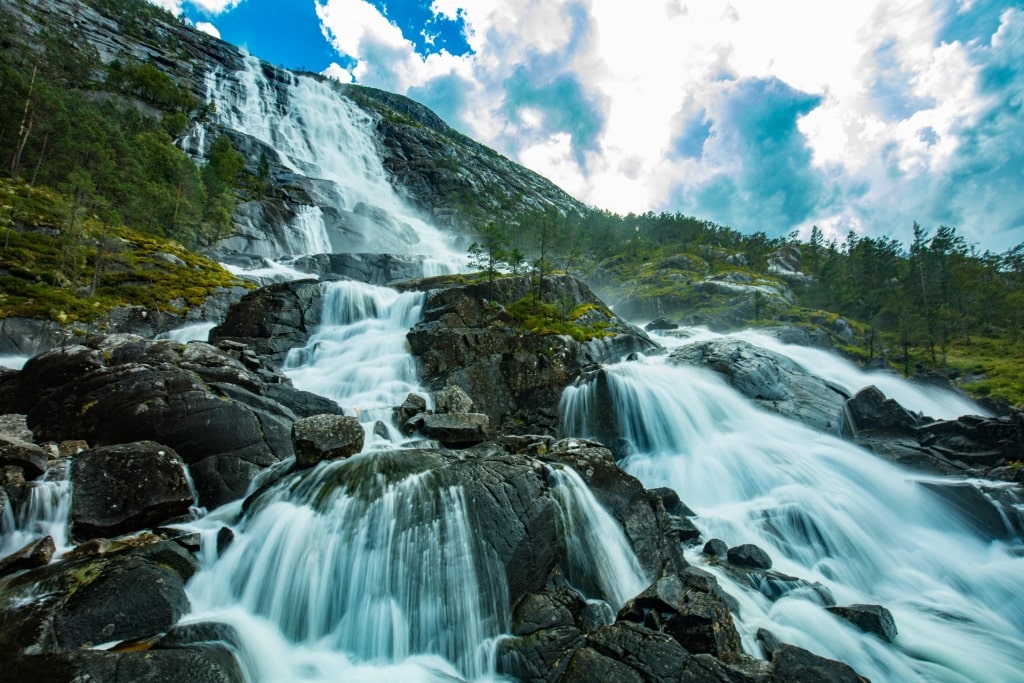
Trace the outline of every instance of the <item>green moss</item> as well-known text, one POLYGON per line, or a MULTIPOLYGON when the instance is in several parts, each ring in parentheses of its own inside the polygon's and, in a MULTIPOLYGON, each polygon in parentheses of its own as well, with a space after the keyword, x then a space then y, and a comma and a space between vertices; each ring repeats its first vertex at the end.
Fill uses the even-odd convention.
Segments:
POLYGON ((179 313, 184 309, 176 301, 199 306, 220 287, 244 286, 252 289, 253 285, 237 278, 212 261, 192 252, 176 242, 140 232, 90 216, 75 215, 70 199, 49 189, 0 179, 0 318, 11 317, 51 319, 61 324, 93 321, 119 306, 137 305, 179 313), (178 262, 163 255, 177 257, 178 262))
POLYGON ((616 335, 610 329, 611 314, 608 310, 594 304, 584 304, 563 315, 556 304, 537 302, 528 296, 509 304, 506 309, 517 321, 521 327, 533 334, 544 335, 556 334, 569 336, 581 343, 596 339, 616 335), (600 312, 598 316, 590 315, 594 312, 600 312))

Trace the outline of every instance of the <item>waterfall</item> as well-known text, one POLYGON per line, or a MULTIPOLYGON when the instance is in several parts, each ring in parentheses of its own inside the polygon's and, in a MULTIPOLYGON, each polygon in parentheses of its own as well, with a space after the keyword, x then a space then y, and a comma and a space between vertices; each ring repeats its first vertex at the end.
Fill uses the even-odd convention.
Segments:
POLYGON ((67 533, 71 502, 71 491, 67 461, 60 461, 50 466, 42 477, 28 484, 26 497, 22 505, 14 505, 12 500, 0 513, 0 559, 22 548, 31 542, 49 536, 53 538, 56 549, 56 555, 60 555, 70 547, 67 533))
POLYGON ((393 289, 351 281, 325 283, 322 323, 304 347, 291 349, 283 368, 296 387, 336 400, 349 414, 356 413, 367 428, 368 443, 390 447, 402 438, 392 424, 391 409, 401 404, 409 393, 427 394, 419 385, 415 360, 407 348, 406 333, 421 317, 425 295, 421 292, 400 293, 393 289), (378 421, 388 428, 388 438, 375 434, 374 426, 378 421))
POLYGON ((467 257, 452 250, 449 238, 419 216, 395 190, 382 163, 375 135, 376 120, 343 95, 338 83, 307 74, 295 74, 265 65, 249 55, 238 72, 217 67, 207 74, 207 98, 216 105, 216 123, 262 142, 277 155, 275 161, 295 174, 288 182, 310 198, 311 205, 300 206, 285 232, 260 245, 260 255, 275 258, 331 252, 415 254, 425 256, 427 274, 455 272, 464 265, 467 257))
MULTIPOLYGON (((1018 681, 1024 666, 1024 565, 1020 541, 1004 542, 980 538, 960 512, 923 490, 927 477, 896 467, 851 444, 756 408, 712 373, 695 368, 671 366, 659 358, 605 367, 607 390, 621 436, 632 449, 621 465, 649 487, 672 486, 699 515, 694 521, 706 537, 721 537, 730 545, 754 543, 769 551, 777 571, 829 587, 839 604, 881 604, 891 609, 900 632, 893 645, 863 634, 822 608, 815 595, 796 590, 774 601, 738 586, 726 571, 707 565, 741 604, 737 619, 746 649, 757 653, 756 630, 764 626, 781 640, 848 663, 873 681, 1018 681)), ((593 408, 598 402, 596 383, 566 389, 561 406, 565 428, 583 436, 599 433, 593 408)), ((695 553, 690 559, 699 565, 704 560, 695 553)))
POLYGON ((701 329, 698 333, 681 341, 674 339, 672 345, 685 345, 712 339, 739 339, 789 357, 807 371, 843 389, 852 396, 865 387, 874 385, 888 397, 896 401, 909 410, 937 419, 954 419, 966 414, 986 415, 985 411, 973 400, 939 387, 918 385, 905 380, 893 372, 866 371, 828 350, 781 342, 776 338, 757 330, 750 329, 728 334, 716 333, 701 329))
POLYGON ((207 341, 211 330, 217 325, 213 322, 201 322, 187 325, 156 335, 155 339, 162 339, 186 343, 190 341, 207 341))
POLYGON ((397 451, 391 454, 367 454, 285 477, 261 495, 235 528, 235 539, 224 555, 198 573, 188 587, 194 608, 190 619, 219 620, 233 625, 242 637, 238 655, 251 681, 415 680, 419 681, 486 680, 493 677, 495 639, 509 629, 508 600, 505 575, 500 563, 487 552, 469 523, 464 492, 459 487, 438 485, 433 472, 393 475, 402 465, 391 460, 408 457, 397 451))
POLYGON ((549 477, 552 484, 551 495, 558 509, 559 535, 565 545, 563 570, 570 583, 588 597, 602 600, 609 604, 612 616, 630 599, 646 589, 650 582, 639 565, 639 561, 624 534, 620 525, 598 502, 578 473, 568 467, 551 469, 549 477))

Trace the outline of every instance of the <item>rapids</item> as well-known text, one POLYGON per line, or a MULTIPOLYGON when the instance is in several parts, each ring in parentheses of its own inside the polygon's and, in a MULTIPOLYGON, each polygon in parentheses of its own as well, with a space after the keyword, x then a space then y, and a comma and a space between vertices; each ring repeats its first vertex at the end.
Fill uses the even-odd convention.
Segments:
MULTIPOLYGON (((1024 568, 1021 539, 1003 542, 978 537, 968 520, 919 485, 929 477, 898 468, 849 443, 759 409, 709 371, 669 365, 663 357, 606 366, 608 393, 621 433, 631 450, 621 465, 649 487, 671 486, 698 515, 693 521, 707 538, 723 538, 730 546, 753 542, 770 552, 776 571, 825 586, 840 604, 881 604, 891 609, 900 633, 892 645, 860 632, 822 608, 817 590, 793 590, 774 601, 737 583, 729 574, 694 551, 688 559, 714 572, 741 605, 736 620, 748 652, 760 652, 755 631, 765 627, 782 640, 852 665, 860 673, 875 681, 1019 681, 1024 667, 1024 568)), ((596 382, 566 389, 562 399, 563 431, 582 436, 597 432, 594 417, 596 382)), ((838 357, 817 355, 815 370, 840 375, 838 357)), ((906 393, 923 391, 907 385, 906 393)))

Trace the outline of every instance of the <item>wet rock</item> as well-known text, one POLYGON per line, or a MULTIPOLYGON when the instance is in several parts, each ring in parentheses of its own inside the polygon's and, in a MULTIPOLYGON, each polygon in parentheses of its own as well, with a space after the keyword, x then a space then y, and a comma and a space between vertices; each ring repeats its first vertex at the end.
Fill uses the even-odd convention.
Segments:
POLYGON ((50 535, 32 542, 4 558, 0 558, 0 577, 15 572, 47 565, 51 560, 56 549, 54 541, 50 535))
POLYGON ((648 628, 668 634, 690 653, 710 653, 716 656, 740 652, 740 641, 729 609, 722 598, 713 593, 702 590, 696 590, 675 573, 662 576, 643 592, 628 602, 619 612, 619 620, 642 624, 648 628))
POLYGON ((123 335, 90 339, 88 345, 56 349, 31 359, 21 373, 19 392, 27 410, 28 422, 40 439, 59 441, 75 438, 100 446, 151 440, 173 448, 190 467, 202 504, 211 508, 242 496, 254 476, 262 469, 293 454, 289 430, 297 415, 278 402, 261 395, 261 379, 227 354, 208 345, 199 350, 171 342, 155 342, 123 335))
POLYGON ((574 625, 550 627, 524 636, 502 639, 498 644, 498 672, 515 680, 539 683, 561 681, 571 657, 585 642, 583 637, 574 625))
POLYGON ((130 557, 121 561, 104 566, 100 574, 73 592, 55 617, 54 630, 58 645, 64 649, 73 649, 120 640, 145 638, 166 632, 189 610, 189 603, 184 591, 184 580, 178 571, 157 562, 149 562, 137 557, 130 557))
POLYGON ((826 608, 831 612, 841 617, 866 633, 872 633, 889 642, 893 642, 898 632, 895 622, 891 613, 888 609, 880 605, 855 604, 847 606, 834 606, 826 608))
POLYGON ((740 340, 724 339, 695 344, 678 348, 669 356, 670 362, 708 368, 722 375, 733 387, 765 408, 789 418, 800 421, 818 430, 839 435, 845 422, 844 411, 848 395, 841 389, 807 372, 787 357, 740 340))
POLYGON ((705 543, 702 550, 703 554, 710 557, 720 559, 726 559, 728 552, 728 546, 722 539, 712 538, 705 543))
POLYGON ((292 438, 297 467, 301 469, 311 467, 322 461, 346 458, 362 451, 365 438, 365 431, 357 418, 335 415, 318 415, 297 420, 292 426, 292 438))
POLYGON ((845 404, 855 433, 865 432, 895 434, 915 434, 922 420, 895 401, 886 397, 877 387, 870 386, 861 390, 845 404))
POLYGON ((73 536, 80 541, 96 537, 109 537, 158 525, 187 514, 194 500, 184 462, 174 450, 149 440, 134 443, 96 448, 76 456, 71 472, 72 502, 70 522, 73 536))
POLYGON ((10 661, 5 668, 12 681, 44 680, 48 683, 79 683, 83 681, 102 681, 106 683, 138 683, 144 681, 174 681, 178 683, 243 683, 245 678, 240 666, 232 653, 221 645, 202 644, 183 649, 130 652, 103 652, 89 651, 65 652, 46 655, 21 655, 10 661))
POLYGON ((663 317, 660 317, 648 323, 644 328, 647 331, 655 331, 674 330, 679 328, 679 325, 663 317))
POLYGON ((562 681, 644 681, 669 683, 678 681, 688 656, 687 652, 677 641, 665 634, 628 622, 624 622, 605 627, 587 635, 587 645, 573 655, 562 681))
POLYGON ((435 439, 445 446, 456 448, 472 446, 486 440, 489 422, 487 414, 473 413, 460 414, 452 413, 443 414, 422 414, 412 419, 411 424, 429 438, 435 439))
POLYGON ((299 257, 292 262, 292 266, 301 271, 321 275, 332 275, 377 285, 388 285, 396 282, 420 278, 424 277, 423 256, 371 253, 331 253, 299 257))
POLYGON ((764 550, 757 546, 752 544, 744 544, 727 549, 727 559, 731 564, 742 567, 748 567, 758 569, 770 569, 772 565, 772 561, 770 557, 764 550))
POLYGON ((860 676, 856 671, 846 664, 819 656, 801 648, 786 644, 782 644, 772 652, 771 659, 773 672, 772 683, 868 683, 867 679, 860 676))
POLYGON ((930 494, 940 499, 951 506, 960 513, 962 519, 982 537, 993 540, 1009 540, 1024 537, 1024 492, 1018 487, 1008 487, 1004 485, 987 486, 982 482, 954 481, 920 481, 917 483, 930 494))

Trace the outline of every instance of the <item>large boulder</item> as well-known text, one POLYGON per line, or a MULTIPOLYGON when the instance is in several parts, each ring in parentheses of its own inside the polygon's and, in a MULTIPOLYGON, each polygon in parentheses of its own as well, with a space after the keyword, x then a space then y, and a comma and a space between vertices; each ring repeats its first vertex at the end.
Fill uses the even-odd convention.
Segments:
POLYGON ((286 405, 296 391, 284 377, 264 365, 252 370, 229 352, 201 342, 148 341, 123 335, 90 339, 87 344, 55 349, 29 360, 19 377, 19 400, 26 409, 28 424, 40 440, 84 439, 93 445, 102 446, 149 440, 171 447, 188 464, 203 506, 214 507, 242 496, 258 471, 292 455, 291 425, 298 416, 286 405), (267 396, 267 387, 277 387, 274 398, 267 396))
POLYGON ((889 642, 893 642, 898 632, 894 619, 890 611, 881 605, 859 604, 845 606, 832 606, 826 608, 831 612, 843 618, 864 632, 872 633, 889 642))
POLYGON ((296 466, 300 468, 312 467, 322 461, 349 457, 361 451, 365 440, 365 432, 357 417, 326 414, 299 419, 292 426, 292 439, 296 460, 296 466))
POLYGON ((734 339, 720 339, 683 346, 673 351, 669 358, 672 363, 705 367, 722 375, 731 386, 763 407, 786 417, 800 421, 818 430, 839 435, 843 430, 845 401, 850 397, 840 388, 807 372, 788 357, 743 341, 734 339))
POLYGON ((195 501, 184 462, 174 450, 151 441, 95 448, 75 456, 71 472, 72 501, 70 522, 73 536, 79 540, 113 536, 154 526, 187 514, 195 501))
POLYGON ((630 353, 655 351, 658 347, 645 333, 609 312, 586 286, 570 276, 552 276, 545 280, 544 301, 570 311, 585 311, 576 322, 602 327, 604 335, 584 343, 565 335, 532 333, 503 307, 531 294, 529 278, 508 276, 491 282, 464 284, 448 281, 433 280, 404 284, 403 288, 427 289, 423 318, 408 334, 411 349, 417 359, 425 386, 435 391, 457 385, 473 398, 477 411, 488 415, 491 428, 508 433, 529 434, 557 432, 558 405, 563 390, 587 368, 626 357, 630 353))

